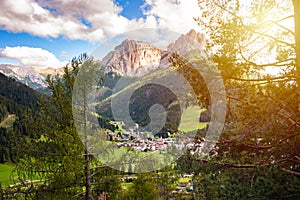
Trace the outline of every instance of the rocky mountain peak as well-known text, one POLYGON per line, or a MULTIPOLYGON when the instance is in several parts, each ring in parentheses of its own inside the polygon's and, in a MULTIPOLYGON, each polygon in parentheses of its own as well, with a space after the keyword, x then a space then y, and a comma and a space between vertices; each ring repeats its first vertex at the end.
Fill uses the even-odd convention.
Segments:
POLYGON ((176 53, 180 55, 184 55, 192 50, 193 50, 197 49, 200 54, 205 55, 204 51, 206 44, 206 40, 204 35, 200 33, 198 33, 194 30, 192 28, 187 34, 183 34, 174 42, 168 45, 167 50, 162 53, 161 67, 167 67, 170 65, 169 60, 170 56, 171 58, 172 53, 176 53))
POLYGON ((176 52, 181 55, 194 49, 200 49, 204 50, 206 45, 206 40, 204 35, 200 33, 198 33, 193 29, 186 34, 182 34, 175 42, 170 44, 168 47, 168 51, 175 52, 176 52))
POLYGON ((158 68, 160 63, 161 57, 161 50, 153 46, 146 42, 131 40, 126 39, 112 51, 106 56, 102 59, 102 65, 105 66, 105 72, 114 72, 124 76, 128 76, 137 77, 142 76, 158 68))
POLYGON ((205 47, 206 43, 206 40, 203 34, 197 32, 193 29, 191 29, 186 35, 192 39, 196 42, 198 43, 203 47, 205 47))
POLYGON ((159 68, 164 68, 169 66, 170 64, 168 60, 174 51, 175 52, 181 55, 183 55, 188 52, 195 49, 199 49, 200 51, 204 51, 206 42, 205 38, 203 34, 199 33, 192 29, 187 34, 183 34, 174 42, 167 46, 167 50, 161 50, 157 48, 146 42, 132 40, 126 39, 119 45, 115 47, 113 51, 109 52, 102 60, 102 65, 105 66, 105 73, 114 72, 119 74, 123 76, 138 77, 145 75, 159 68))
POLYGON ((121 43, 121 44, 115 47, 115 50, 123 49, 126 50, 131 50, 136 49, 142 47, 149 47, 150 45, 150 44, 145 42, 132 40, 126 39, 121 43))

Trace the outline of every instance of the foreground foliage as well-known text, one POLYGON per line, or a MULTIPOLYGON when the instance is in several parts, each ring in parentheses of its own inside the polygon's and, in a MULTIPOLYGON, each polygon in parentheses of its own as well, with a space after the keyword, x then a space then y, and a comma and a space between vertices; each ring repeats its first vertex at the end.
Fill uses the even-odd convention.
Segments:
POLYGON ((195 181, 197 198, 206 199, 298 199, 300 195, 299 181, 300 177, 300 127, 299 123, 300 115, 299 95, 300 81, 300 51, 299 34, 300 6, 299 1, 278 1, 274 0, 262 1, 253 0, 246 3, 238 0, 222 1, 199 1, 200 8, 204 10, 202 17, 198 19, 199 23, 209 36, 208 48, 212 57, 222 74, 227 94, 227 116, 224 130, 213 153, 205 158, 195 155, 191 156, 188 152, 178 163, 178 168, 186 172, 195 174, 195 181), (269 69, 279 72, 268 75, 269 69))

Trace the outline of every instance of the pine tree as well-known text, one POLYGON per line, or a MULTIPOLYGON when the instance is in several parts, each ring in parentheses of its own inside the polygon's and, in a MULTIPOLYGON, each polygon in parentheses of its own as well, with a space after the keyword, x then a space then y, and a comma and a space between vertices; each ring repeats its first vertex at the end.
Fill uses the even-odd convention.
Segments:
MULTIPOLYGON (((64 71, 62 75, 53 77, 48 76, 47 81, 51 92, 51 96, 45 98, 38 116, 34 117, 27 117, 27 123, 28 129, 34 137, 29 141, 24 142, 20 148, 24 156, 17 165, 16 169, 19 179, 21 182, 20 189, 24 195, 31 199, 84 199, 94 199, 103 191, 108 193, 111 192, 111 188, 119 188, 119 183, 115 171, 109 168, 104 166, 91 155, 81 139, 80 134, 80 130, 76 129, 73 117, 72 106, 72 95, 74 88, 75 81, 81 67, 92 63, 96 65, 96 61, 83 54, 77 58, 74 58, 69 66, 64 67, 64 71), (114 182, 114 185, 110 185, 109 182, 114 182), (28 185, 26 180, 30 180, 28 185)), ((117 189, 112 196, 117 196, 117 189)), ((85 127, 84 131, 87 131, 87 127, 85 127)), ((86 120, 83 124, 87 125, 86 120)))

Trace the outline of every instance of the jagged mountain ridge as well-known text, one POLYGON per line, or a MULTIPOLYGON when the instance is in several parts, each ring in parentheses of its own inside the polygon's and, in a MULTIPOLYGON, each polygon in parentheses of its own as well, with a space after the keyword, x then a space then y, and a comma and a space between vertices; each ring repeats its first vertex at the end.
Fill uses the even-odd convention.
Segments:
POLYGON ((153 46, 146 42, 131 40, 126 39, 112 51, 108 53, 108 55, 103 58, 102 61, 103 66, 105 66, 105 71, 106 73, 110 72, 114 72, 119 74, 123 76, 137 77, 142 76, 158 68, 160 64, 161 56, 161 50, 153 46))
MULTIPOLYGON (((198 33, 194 30, 190 30, 187 34, 183 34, 174 42, 168 45, 167 49, 160 49, 146 42, 125 39, 121 44, 117 46, 103 58, 101 62, 105 69, 105 73, 115 73, 121 76, 134 77, 140 77, 148 74, 158 69, 169 67, 170 64, 168 60, 172 53, 176 52, 182 55, 183 53, 193 49, 205 49, 206 40, 203 34, 198 33)), ((44 92, 47 86, 45 80, 45 79, 48 74, 53 75, 61 73, 62 68, 57 69, 51 68, 31 68, 5 64, 0 64, 0 72, 7 76, 36 90, 44 92)))
POLYGON ((17 81, 26 85, 38 91, 43 91, 47 87, 45 79, 48 74, 53 75, 61 72, 61 69, 49 68, 43 68, 23 67, 14 65, 6 64, 0 64, 0 72, 7 76, 8 77, 12 78, 17 81))
POLYGON ((183 35, 183 34, 174 42, 168 45, 167 50, 169 52, 175 52, 179 54, 180 55, 182 55, 194 49, 204 50, 206 46, 206 39, 204 35, 200 33, 198 33, 194 30, 192 28, 187 34, 183 35))
POLYGON ((182 34, 177 40, 170 44, 168 46, 166 50, 159 49, 152 45, 146 42, 125 39, 120 45, 116 46, 114 50, 108 53, 102 60, 102 65, 105 66, 105 73, 113 72, 118 74, 122 76, 137 77, 143 76, 158 69, 165 68, 169 66, 170 64, 168 60, 172 53, 175 52, 181 55, 185 54, 184 53, 194 49, 202 49, 204 55, 205 44, 206 46, 206 40, 203 34, 198 33, 194 30, 190 30, 187 34, 182 34))

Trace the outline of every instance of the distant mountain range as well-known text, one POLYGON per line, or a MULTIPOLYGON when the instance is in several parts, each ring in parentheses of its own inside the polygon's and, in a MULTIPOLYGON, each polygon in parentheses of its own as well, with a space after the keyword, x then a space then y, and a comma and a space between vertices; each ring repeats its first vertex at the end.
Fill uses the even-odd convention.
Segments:
MULTIPOLYGON (((170 65, 168 59, 174 51, 181 54, 193 49, 205 49, 206 40, 203 34, 198 33, 193 29, 186 34, 181 36, 164 50, 158 48, 146 42, 125 39, 120 45, 116 46, 114 50, 110 52, 100 61, 105 68, 105 73, 115 73, 121 76, 133 77, 140 77, 148 74, 158 69, 166 68, 170 65)), ((48 74, 53 75, 61 72, 62 68, 58 69, 50 68, 31 68, 5 64, 0 64, 0 73, 1 73, 38 91, 45 92, 46 84, 45 79, 48 74)))
MULTIPOLYGON (((180 55, 190 54, 193 50, 197 49, 197 56, 207 56, 204 51, 206 42, 203 35, 192 30, 186 34, 181 36, 175 41, 168 45, 166 49, 160 49, 146 42, 131 40, 124 40, 103 58, 101 62, 105 68, 106 76, 103 86, 97 95, 96 111, 99 115, 99 124, 104 127, 113 130, 108 126, 114 117, 111 109, 112 101, 120 99, 130 99, 130 115, 134 121, 142 126, 145 131, 150 131, 152 126, 156 127, 156 124, 150 124, 150 117, 146 114, 154 104, 162 105, 166 111, 166 125, 156 134, 161 137, 168 137, 167 132, 173 133, 176 132, 180 121, 181 109, 179 102, 191 102, 192 95, 188 93, 184 83, 178 80, 176 76, 172 76, 173 72, 170 67, 169 59, 174 51, 180 55), (170 90, 157 84, 146 84, 145 87, 138 88, 145 83, 150 83, 154 79, 166 80, 164 83, 177 91, 176 95, 170 90), (119 88, 116 92, 115 87, 120 79, 128 85, 123 88, 119 88), (130 98, 127 96, 133 94, 130 98)), ((1 86, 0 97, 1 103, 7 107, 10 113, 22 113, 24 108, 28 107, 32 110, 38 108, 39 93, 32 90, 47 93, 46 89, 47 85, 45 80, 48 74, 53 75, 62 73, 62 68, 58 69, 50 68, 33 68, 4 64, 0 64, 0 71, 1 86), (19 96, 26 100, 17 101, 19 96), (11 78, 7 80, 6 76, 11 78), (24 84, 31 88, 22 85, 24 84)), ((200 75, 195 75, 193 69, 182 65, 183 72, 178 71, 184 78, 190 82, 198 96, 204 89, 199 88, 200 75)), ((122 103, 117 101, 114 111, 122 115, 124 106, 122 103)), ((163 116, 158 114, 153 118, 156 123, 162 120, 156 117, 163 116)), ((132 125, 131 122, 126 122, 127 128, 132 125)))
POLYGON ((0 67, 0 73, 2 73, 8 77, 9 77, 34 89, 41 92, 44 92, 46 87, 47 87, 46 82, 45 80, 48 74, 55 74, 60 73, 62 69, 47 68, 43 69, 43 68, 24 67, 6 64, 1 64, 0 67))

